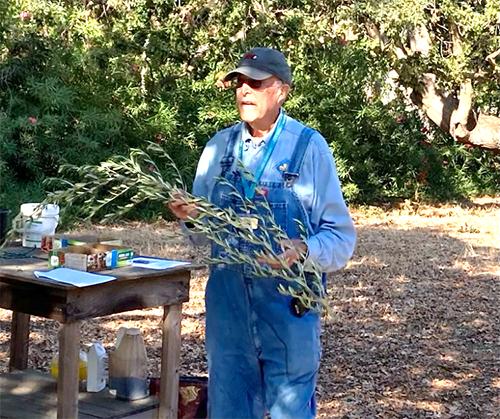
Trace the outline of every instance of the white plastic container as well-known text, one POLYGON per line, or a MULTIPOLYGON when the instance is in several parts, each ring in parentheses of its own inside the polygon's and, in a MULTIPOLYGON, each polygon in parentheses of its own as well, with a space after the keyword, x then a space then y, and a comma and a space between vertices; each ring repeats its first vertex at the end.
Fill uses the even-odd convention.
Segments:
POLYGON ((116 398, 123 400, 136 400, 144 398, 148 396, 147 372, 147 357, 146 350, 140 329, 136 328, 127 328, 124 333, 119 344, 115 351, 110 353, 109 364, 109 377, 110 389, 116 390, 116 398))
POLYGON ((128 329, 127 327, 121 326, 118 330, 115 345, 115 349, 118 349, 123 338, 123 337, 128 329))
POLYGON ((86 383, 87 392, 98 392, 104 389, 106 385, 106 370, 107 356, 104 346, 99 342, 95 342, 90 347, 87 356, 87 385, 86 383))
POLYGON ((13 227, 15 231, 22 234, 22 245, 25 247, 35 247, 40 248, 42 239, 43 236, 56 234, 55 232, 59 219, 59 213, 60 209, 58 205, 54 204, 47 204, 43 206, 39 203, 26 203, 21 205, 20 209, 20 213, 13 221, 13 227))
MULTIPOLYGON (((112 364, 113 352, 111 352, 108 358, 108 370, 109 374, 108 387, 113 393, 116 397, 116 390, 114 386, 115 382, 112 376, 113 374, 113 369, 111 365, 112 364)), ((124 336, 128 329, 127 327, 121 326, 118 330, 115 345, 115 351, 118 349, 124 336)))

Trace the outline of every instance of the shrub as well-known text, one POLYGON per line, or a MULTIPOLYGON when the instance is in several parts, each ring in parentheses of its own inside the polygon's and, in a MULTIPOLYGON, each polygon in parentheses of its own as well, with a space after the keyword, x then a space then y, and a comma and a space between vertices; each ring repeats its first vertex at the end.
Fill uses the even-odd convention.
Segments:
MULTIPOLYGON (((404 197, 433 198, 451 198, 498 189, 498 159, 482 152, 465 149, 426 128, 415 111, 400 98, 384 106, 380 89, 389 68, 384 59, 371 53, 370 42, 362 38, 348 42, 332 29, 336 24, 335 10, 319 1, 281 2, 270 0, 262 3, 190 0, 182 3, 148 0, 97 2, 29 0, 21 2, 3 2, 0 7, 0 201, 2 206, 17 207, 20 202, 39 200, 43 193, 40 181, 55 174, 61 164, 94 164, 114 154, 121 154, 148 141, 158 142, 171 155, 187 180, 192 179, 200 151, 213 133, 237 120, 232 92, 215 88, 216 80, 237 61, 242 52, 256 45, 273 46, 286 53, 294 70, 295 87, 286 107, 289 114, 320 130, 328 140, 335 155, 346 198, 353 202, 366 202, 404 197)), ((144 207, 137 216, 151 216, 162 209, 144 207)))

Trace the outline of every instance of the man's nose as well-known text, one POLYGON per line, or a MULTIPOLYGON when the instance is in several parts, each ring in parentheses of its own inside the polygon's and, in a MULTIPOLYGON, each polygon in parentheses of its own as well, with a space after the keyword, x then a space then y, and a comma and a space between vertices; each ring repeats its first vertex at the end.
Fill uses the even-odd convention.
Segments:
POLYGON ((243 95, 245 95, 251 92, 252 89, 251 89, 247 83, 248 82, 243 82, 243 84, 241 86, 241 91, 243 95))

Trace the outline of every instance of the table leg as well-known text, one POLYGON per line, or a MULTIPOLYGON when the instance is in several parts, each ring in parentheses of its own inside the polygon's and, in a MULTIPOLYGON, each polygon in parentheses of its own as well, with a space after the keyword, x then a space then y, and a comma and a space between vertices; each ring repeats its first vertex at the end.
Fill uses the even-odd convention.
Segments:
POLYGON ((10 352, 9 367, 9 371, 16 370, 23 370, 27 368, 28 359, 29 337, 30 315, 23 313, 14 311, 12 312, 11 331, 10 352))
POLYGON ((57 407, 57 419, 77 419, 78 415, 79 367, 80 321, 76 321, 69 323, 64 323, 60 325, 59 334, 59 361, 57 391, 58 400, 57 407))
POLYGON ((158 419, 176 419, 178 411, 179 383, 180 350, 181 346, 181 322, 182 304, 175 304, 177 305, 164 306, 164 311, 162 327, 162 345, 161 368, 161 375, 159 397, 159 402, 158 419))

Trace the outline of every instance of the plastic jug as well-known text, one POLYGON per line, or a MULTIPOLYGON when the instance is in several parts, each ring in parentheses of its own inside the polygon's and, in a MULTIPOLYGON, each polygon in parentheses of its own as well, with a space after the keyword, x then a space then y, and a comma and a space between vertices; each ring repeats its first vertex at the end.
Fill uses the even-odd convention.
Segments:
POLYGON ((90 347, 87 356, 87 381, 86 386, 87 392, 98 392, 104 389, 106 385, 106 370, 107 356, 104 346, 99 342, 95 342, 90 347))
MULTIPOLYGON (((86 379, 87 375, 87 355, 85 351, 80 350, 79 355, 79 380, 81 381, 86 379)), ((58 378, 59 366, 58 360, 59 356, 57 352, 51 360, 50 368, 50 372, 53 377, 58 378)))
POLYGON ((55 234, 59 219, 59 206, 55 204, 47 204, 42 206, 40 203, 26 203, 21 205, 20 212, 13 221, 13 229, 17 232, 22 234, 22 245, 25 247, 35 247, 40 248, 43 236, 55 234))
POLYGON ((116 398, 124 400, 137 400, 148 396, 147 369, 147 357, 146 350, 143 339, 138 328, 130 328, 126 329, 116 350, 109 355, 109 365, 110 387, 116 390, 116 398))

